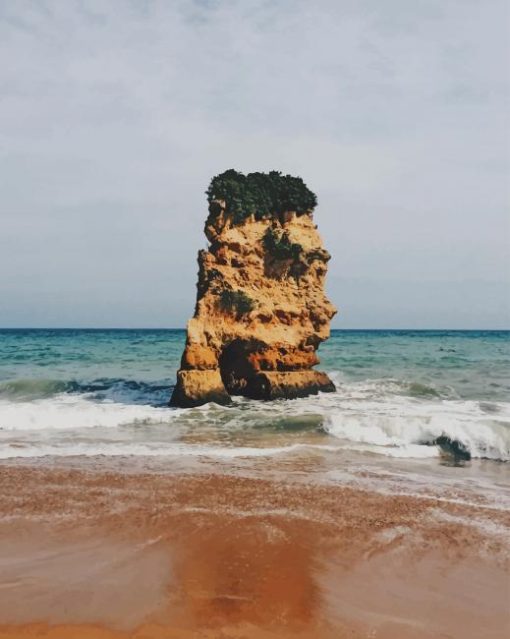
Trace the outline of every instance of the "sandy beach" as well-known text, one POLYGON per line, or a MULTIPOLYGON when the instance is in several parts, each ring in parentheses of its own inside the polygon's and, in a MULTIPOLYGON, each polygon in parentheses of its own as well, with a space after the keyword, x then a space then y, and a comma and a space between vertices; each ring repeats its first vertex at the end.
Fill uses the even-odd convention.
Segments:
POLYGON ((509 544, 510 516, 507 510, 453 500, 384 494, 342 486, 329 485, 290 475, 285 481, 221 469, 141 472, 126 459, 111 467, 105 457, 74 463, 43 460, 30 464, 4 462, 0 468, 1 547, 0 552, 0 638, 37 637, 55 639, 188 638, 340 638, 375 637, 379 639, 441 637, 503 638, 509 635, 509 544))

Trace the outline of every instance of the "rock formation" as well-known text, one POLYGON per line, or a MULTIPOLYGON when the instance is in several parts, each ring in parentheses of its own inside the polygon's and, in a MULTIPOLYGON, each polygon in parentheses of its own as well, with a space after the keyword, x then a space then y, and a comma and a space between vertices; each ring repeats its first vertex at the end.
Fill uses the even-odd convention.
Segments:
POLYGON ((336 311, 324 294, 324 281, 330 256, 323 246, 312 217, 316 199, 301 180, 275 172, 244 175, 231 170, 214 178, 208 191, 209 212, 204 231, 210 243, 208 250, 201 250, 198 255, 199 268, 195 314, 187 326, 187 339, 170 406, 192 407, 211 401, 223 404, 228 403, 232 394, 258 399, 293 398, 323 391, 334 391, 334 385, 325 373, 312 370, 319 361, 316 351, 320 343, 329 337, 329 323, 336 311))

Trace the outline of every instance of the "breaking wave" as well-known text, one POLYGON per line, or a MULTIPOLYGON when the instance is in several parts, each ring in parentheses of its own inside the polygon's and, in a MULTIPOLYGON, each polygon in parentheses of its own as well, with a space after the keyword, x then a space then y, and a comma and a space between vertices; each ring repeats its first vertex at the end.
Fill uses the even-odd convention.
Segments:
POLYGON ((196 409, 171 409, 166 406, 170 393, 170 384, 164 380, 150 383, 118 378, 102 378, 87 382, 48 380, 21 380, 0 383, 0 457, 5 458, 23 456, 64 455, 207 455, 232 456, 277 455, 295 451, 313 436, 314 447, 330 450, 345 449, 394 457, 423 458, 447 454, 464 459, 475 458, 510 461, 510 403, 458 399, 453 389, 402 380, 368 380, 361 382, 346 382, 336 375, 337 392, 290 401, 258 402, 237 398, 229 408, 212 404, 196 409), (207 446, 199 440, 207 435, 207 446))
POLYGON ((466 459, 471 457, 510 461, 510 411, 508 405, 499 404, 496 414, 489 415, 477 401, 443 400, 435 402, 421 402, 395 397, 390 401, 344 401, 342 410, 329 414, 326 418, 324 428, 332 436, 358 445, 360 449, 370 450, 392 456, 405 457, 425 457, 437 455, 439 450, 466 459))

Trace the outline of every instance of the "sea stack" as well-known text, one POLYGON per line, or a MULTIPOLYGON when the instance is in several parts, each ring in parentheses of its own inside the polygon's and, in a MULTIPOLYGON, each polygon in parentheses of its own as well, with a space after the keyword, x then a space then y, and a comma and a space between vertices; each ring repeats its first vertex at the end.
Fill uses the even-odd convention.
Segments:
POLYGON ((213 178, 208 190, 209 214, 204 228, 210 247, 198 253, 199 269, 195 312, 187 327, 187 340, 170 405, 182 407, 198 406, 211 401, 222 404, 229 404, 231 395, 240 395, 255 399, 293 398, 336 390, 327 374, 312 369, 318 364, 317 347, 330 335, 330 321, 336 311, 325 295, 324 288, 329 253, 325 250, 313 219, 316 197, 298 177, 285 176, 278 172, 242 174, 233 169, 213 178))

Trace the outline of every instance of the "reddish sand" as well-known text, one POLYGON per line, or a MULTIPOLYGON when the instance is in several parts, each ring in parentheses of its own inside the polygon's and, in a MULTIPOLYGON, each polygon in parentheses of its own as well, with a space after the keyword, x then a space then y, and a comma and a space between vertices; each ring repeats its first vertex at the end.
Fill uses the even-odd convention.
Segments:
POLYGON ((354 639, 359 637, 382 639, 449 637, 496 639, 510 636, 508 549, 510 517, 506 511, 403 496, 387 496, 340 487, 218 474, 120 473, 103 470, 6 465, 0 466, 0 638, 91 639, 185 639, 189 637, 245 639, 295 638, 354 639))

